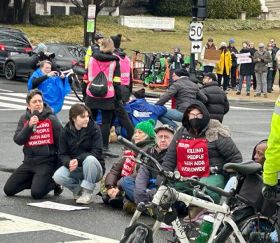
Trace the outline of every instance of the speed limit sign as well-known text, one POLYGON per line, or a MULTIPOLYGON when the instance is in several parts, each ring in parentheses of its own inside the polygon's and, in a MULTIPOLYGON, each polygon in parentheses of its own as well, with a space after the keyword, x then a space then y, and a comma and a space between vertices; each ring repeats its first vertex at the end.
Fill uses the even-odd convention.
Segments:
POLYGON ((201 22, 192 22, 190 23, 189 36, 190 40, 194 41, 198 41, 203 40, 203 23, 201 22))

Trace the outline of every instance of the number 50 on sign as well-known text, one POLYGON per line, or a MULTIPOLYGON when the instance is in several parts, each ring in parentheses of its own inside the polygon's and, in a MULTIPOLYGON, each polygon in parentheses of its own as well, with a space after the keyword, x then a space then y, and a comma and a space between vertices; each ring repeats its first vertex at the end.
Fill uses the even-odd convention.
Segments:
POLYGON ((203 40, 203 23, 201 22, 192 22, 190 23, 189 36, 190 40, 195 41, 203 40))

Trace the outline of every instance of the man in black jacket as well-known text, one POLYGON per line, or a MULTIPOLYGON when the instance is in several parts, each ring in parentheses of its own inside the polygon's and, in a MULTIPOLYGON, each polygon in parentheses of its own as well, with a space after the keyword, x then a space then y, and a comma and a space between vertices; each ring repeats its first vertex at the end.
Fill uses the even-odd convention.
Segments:
MULTIPOLYGON (((189 79, 189 73, 184 69, 176 69, 172 77, 174 81, 167 91, 162 95, 156 103, 156 105, 164 105, 168 101, 174 97, 176 108, 174 109, 168 109, 166 113, 159 118, 160 122, 164 124, 169 124, 167 125, 174 127, 172 128, 177 128, 177 124, 173 121, 181 122, 185 109, 196 99, 199 94, 199 89, 198 85, 189 79)), ((203 99, 203 97, 200 98, 203 99)))
POLYGON ((41 199, 52 190, 56 187, 52 179, 52 175, 58 166, 58 160, 57 155, 59 135, 61 124, 50 108, 43 103, 42 93, 37 89, 30 92, 26 97, 27 109, 25 113, 20 117, 14 137, 14 142, 19 145, 23 145, 24 160, 22 165, 18 168, 15 171, 9 178, 4 187, 4 191, 7 196, 12 196, 26 189, 31 189, 31 194, 34 199, 41 199))
POLYGON ((218 86, 216 75, 212 73, 207 73, 205 74, 204 75, 203 82, 203 86, 198 97, 205 105, 211 117, 209 118, 218 120, 222 123, 224 115, 229 111, 229 104, 226 93, 218 86), (203 96, 203 99, 199 98, 203 96))

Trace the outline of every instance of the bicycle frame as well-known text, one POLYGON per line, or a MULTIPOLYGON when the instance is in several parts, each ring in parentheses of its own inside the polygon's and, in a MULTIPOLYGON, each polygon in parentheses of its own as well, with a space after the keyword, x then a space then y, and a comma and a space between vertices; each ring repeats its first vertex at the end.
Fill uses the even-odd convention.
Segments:
MULTIPOLYGON (((163 201, 167 203, 171 201, 171 197, 175 195, 177 200, 184 202, 188 206, 189 204, 204 208, 215 213, 215 216, 213 226, 213 230, 208 241, 210 243, 214 241, 220 227, 222 223, 228 223, 233 229, 234 234, 235 234, 241 243, 246 243, 246 242, 238 228, 236 224, 231 217, 230 207, 225 203, 221 205, 217 204, 186 194, 177 191, 173 188, 168 187, 164 185, 161 185, 154 196, 152 203, 156 206, 159 206, 163 201)), ((171 222, 172 226, 175 231, 177 236, 181 243, 189 243, 189 241, 181 223, 177 216, 176 219, 171 222)), ((141 212, 137 209, 130 222, 129 226, 133 225, 140 216, 141 212)), ((162 221, 157 220, 154 224, 152 229, 154 237, 157 232, 162 221)), ((170 212, 173 212, 171 207, 167 210, 170 212)))

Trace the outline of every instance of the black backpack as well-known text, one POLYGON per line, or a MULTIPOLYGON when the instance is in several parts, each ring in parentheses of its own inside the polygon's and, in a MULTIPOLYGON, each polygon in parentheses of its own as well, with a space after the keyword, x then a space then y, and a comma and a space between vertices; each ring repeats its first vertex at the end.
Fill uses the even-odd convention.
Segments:
POLYGON ((103 71, 100 71, 90 84, 88 89, 93 96, 98 97, 102 97, 106 96, 106 95, 108 91, 107 82, 107 78, 103 71))

